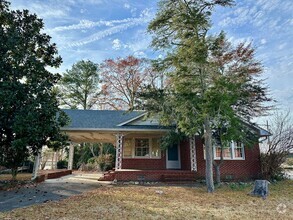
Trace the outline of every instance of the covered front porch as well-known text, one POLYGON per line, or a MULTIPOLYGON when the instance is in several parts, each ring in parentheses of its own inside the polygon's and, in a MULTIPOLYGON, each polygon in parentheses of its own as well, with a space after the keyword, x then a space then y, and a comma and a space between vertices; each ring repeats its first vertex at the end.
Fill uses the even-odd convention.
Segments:
POLYGON ((71 142, 69 153, 68 169, 72 169, 74 152, 74 143, 112 143, 116 149, 115 152, 115 168, 104 175, 104 180, 115 180, 119 181, 134 180, 161 181, 167 178, 167 175, 177 175, 193 173, 197 170, 195 143, 195 138, 186 139, 180 143, 173 143, 167 150, 162 150, 161 145, 160 138, 170 131, 170 127, 161 126, 156 118, 148 119, 145 118, 145 113, 140 111, 134 112, 99 110, 64 110, 71 117, 71 124, 63 128, 64 132, 68 135, 71 142))
POLYGON ((93 143, 100 142, 107 143, 111 143, 116 147, 115 168, 112 170, 105 172, 103 177, 99 180, 112 181, 114 180, 121 181, 190 181, 195 179, 196 163, 195 146, 195 142, 194 138, 175 144, 166 150, 161 150, 159 143, 159 139, 167 132, 163 131, 83 131, 78 131, 66 131, 71 141, 69 156, 69 164, 68 169, 72 169, 74 150, 74 143, 92 142, 93 143))

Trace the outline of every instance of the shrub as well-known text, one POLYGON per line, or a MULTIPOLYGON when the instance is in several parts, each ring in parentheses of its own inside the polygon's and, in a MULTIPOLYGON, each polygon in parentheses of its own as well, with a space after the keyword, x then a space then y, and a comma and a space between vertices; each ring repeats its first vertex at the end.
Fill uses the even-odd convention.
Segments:
POLYGON ((103 155, 100 155, 100 156, 96 158, 96 163, 98 164, 101 171, 106 171, 112 169, 114 166, 114 156, 111 154, 107 154, 103 155))
POLYGON ((68 164, 69 163, 65 160, 59 160, 57 163, 57 169, 63 169, 67 168, 68 164))
POLYGON ((270 152, 272 153, 261 154, 261 169, 263 178, 267 179, 268 180, 280 180, 284 178, 284 176, 283 169, 281 165, 285 162, 287 154, 285 153, 287 152, 270 152))

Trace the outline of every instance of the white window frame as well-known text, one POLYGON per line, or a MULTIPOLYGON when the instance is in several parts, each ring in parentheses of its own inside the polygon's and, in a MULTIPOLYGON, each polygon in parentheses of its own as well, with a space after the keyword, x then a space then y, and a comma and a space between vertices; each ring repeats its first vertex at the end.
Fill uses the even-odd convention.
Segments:
POLYGON ((162 155, 161 150, 159 152, 159 156, 152 156, 153 140, 155 138, 145 137, 133 137, 135 138, 131 138, 131 144, 132 142, 131 146, 132 154, 131 158, 130 156, 124 156, 124 148, 123 151, 123 158, 128 159, 161 159, 162 155), (149 141, 149 156, 136 156, 135 153, 136 148, 135 145, 135 140, 138 139, 148 139, 149 141))
MULTIPOLYGON (((223 160, 245 160, 245 148, 243 143, 239 143, 241 144, 242 154, 244 156, 240 157, 235 157, 235 143, 237 142, 232 141, 230 144, 231 153, 231 157, 224 157, 223 160)), ((220 160, 221 158, 216 156, 216 146, 213 146, 213 152, 214 160, 220 160)), ((205 160, 206 158, 205 146, 203 144, 204 158, 205 160)))

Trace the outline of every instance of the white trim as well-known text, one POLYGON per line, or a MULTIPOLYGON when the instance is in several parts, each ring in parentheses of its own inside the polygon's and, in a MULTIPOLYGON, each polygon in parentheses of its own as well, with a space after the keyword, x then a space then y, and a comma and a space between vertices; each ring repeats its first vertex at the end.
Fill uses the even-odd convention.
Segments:
POLYGON ((66 132, 67 131, 111 131, 115 132, 132 131, 138 131, 136 132, 143 131, 162 131, 167 132, 171 130, 169 129, 147 129, 133 128, 129 129, 131 128, 61 128, 61 130, 66 132))
POLYGON ((73 169, 73 165, 74 153, 74 146, 71 142, 69 146, 69 151, 68 166, 68 170, 72 170, 73 169))
POLYGON ((197 166, 196 151, 195 136, 194 136, 190 138, 189 141, 190 145, 189 143, 190 147, 190 159, 191 171, 197 171, 197 166))
POLYGON ((147 113, 146 112, 140 115, 130 119, 119 124, 116 126, 122 126, 134 121, 146 115, 147 113))
POLYGON ((122 168, 122 161, 123 145, 123 137, 124 135, 120 133, 119 133, 115 135, 116 137, 116 157, 115 166, 115 170, 121 170, 122 168))

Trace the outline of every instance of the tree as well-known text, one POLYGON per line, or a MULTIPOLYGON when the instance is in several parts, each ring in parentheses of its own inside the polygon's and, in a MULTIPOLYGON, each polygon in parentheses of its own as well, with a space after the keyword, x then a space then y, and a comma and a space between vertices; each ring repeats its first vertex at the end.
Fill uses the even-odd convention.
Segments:
POLYGON ((50 145, 57 142, 63 143, 66 138, 60 131, 60 127, 65 125, 68 118, 58 107, 56 96, 52 89, 54 85, 60 77, 60 75, 50 73, 45 67, 57 67, 61 64, 61 59, 57 54, 56 44, 50 43, 50 37, 44 33, 41 33, 44 26, 42 20, 37 18, 36 14, 30 14, 28 10, 18 11, 10 10, 8 1, 0 1, 0 68, 0 145, 1 149, 0 158, 1 163, 5 166, 12 169, 12 174, 15 179, 17 173, 17 169, 30 154, 37 154, 43 145, 50 145))
POLYGON ((96 107, 100 93, 99 86, 99 82, 98 65, 89 60, 87 61, 82 60, 73 65, 71 69, 66 71, 63 75, 62 79, 61 79, 59 87, 61 103, 62 104, 69 107, 74 109, 78 108, 89 109, 96 107))
POLYGON ((149 61, 145 59, 141 59, 131 56, 124 58, 117 58, 116 60, 110 59, 104 61, 101 65, 102 84, 103 99, 103 103, 107 108, 114 109, 134 109, 138 104, 140 102, 139 97, 139 93, 143 91, 147 86, 156 87, 158 77, 152 68, 149 61))
POLYGON ((289 111, 287 112, 276 112, 271 120, 269 124, 268 129, 271 135, 264 143, 264 151, 261 155, 262 173, 263 177, 268 180, 282 177, 283 173, 283 170, 281 166, 285 161, 288 155, 293 148, 293 125, 291 116, 289 111))
MULTIPOLYGON (((244 136, 240 120, 263 113, 267 109, 261 103, 271 100, 267 96, 267 89, 263 86, 262 81, 255 79, 262 71, 261 64, 254 59, 254 51, 251 45, 241 44, 234 48, 229 47, 223 33, 215 36, 209 35, 208 32, 211 26, 210 17, 215 6, 231 6, 233 1, 229 0, 213 1, 189 1, 181 0, 177 1, 167 0, 160 0, 159 5, 159 10, 156 17, 149 25, 149 31, 154 35, 152 43, 153 48, 164 50, 167 54, 163 60, 158 61, 156 66, 167 73, 169 80, 169 86, 164 90, 150 92, 148 102, 154 104, 157 100, 157 105, 147 108, 160 113, 162 123, 167 124, 176 123, 179 130, 188 136, 201 135, 204 139, 206 155, 206 182, 208 192, 214 192, 213 171, 213 151, 212 146, 214 139, 213 134, 216 129, 227 130, 219 136, 223 142, 229 142, 239 135, 238 129, 244 136)), ((147 102, 146 106, 150 106, 147 102)))
POLYGON ((251 127, 250 117, 265 112, 271 108, 269 106, 263 107, 262 103, 272 100, 266 96, 267 89, 262 85, 262 81, 255 78, 262 73, 262 64, 254 58, 255 51, 251 44, 247 44, 241 43, 234 47, 226 40, 225 33, 221 32, 213 41, 211 48, 211 53, 208 60, 211 65, 216 67, 218 71, 213 79, 214 87, 207 93, 209 100, 212 104, 212 109, 208 110, 213 114, 213 121, 212 123, 214 144, 221 148, 221 158, 219 162, 213 161, 216 177, 216 182, 220 184, 220 168, 224 162, 223 157, 223 151, 226 146, 230 146, 231 141, 240 142, 249 147, 258 143, 258 133, 251 127))

